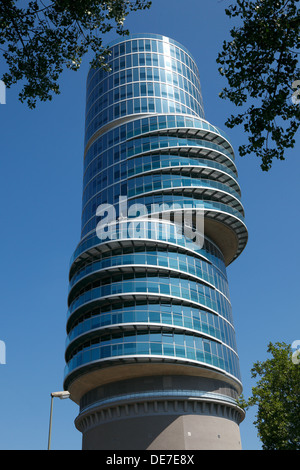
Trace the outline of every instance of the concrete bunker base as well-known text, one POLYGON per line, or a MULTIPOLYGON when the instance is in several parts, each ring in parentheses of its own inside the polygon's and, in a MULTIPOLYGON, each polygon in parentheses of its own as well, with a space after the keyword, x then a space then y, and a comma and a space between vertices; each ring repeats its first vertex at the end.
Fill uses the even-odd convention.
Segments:
POLYGON ((241 450, 241 441, 239 427, 241 416, 240 410, 223 404, 191 402, 165 402, 143 403, 120 406, 115 409, 96 410, 82 417, 78 415, 76 426, 83 433, 82 450, 241 450), (199 408, 195 413, 190 409, 199 408), (174 407, 177 407, 177 413, 174 413, 174 407), (182 415, 178 409, 182 408, 182 415))

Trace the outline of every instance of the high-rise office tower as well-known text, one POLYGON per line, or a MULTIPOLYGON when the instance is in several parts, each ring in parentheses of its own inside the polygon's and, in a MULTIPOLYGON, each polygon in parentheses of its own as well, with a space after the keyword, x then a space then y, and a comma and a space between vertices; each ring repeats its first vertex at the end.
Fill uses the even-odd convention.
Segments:
POLYGON ((243 250, 248 240, 233 150, 225 134, 205 120, 197 65, 185 47, 166 37, 142 33, 111 43, 110 72, 91 68, 87 80, 86 117, 81 239, 71 259, 68 303, 65 387, 81 409, 74 423, 83 434, 83 449, 236 449, 241 448, 239 426, 244 413, 235 402, 242 389, 226 272, 226 268, 243 250), (199 220, 204 222, 204 238, 198 224, 199 220))

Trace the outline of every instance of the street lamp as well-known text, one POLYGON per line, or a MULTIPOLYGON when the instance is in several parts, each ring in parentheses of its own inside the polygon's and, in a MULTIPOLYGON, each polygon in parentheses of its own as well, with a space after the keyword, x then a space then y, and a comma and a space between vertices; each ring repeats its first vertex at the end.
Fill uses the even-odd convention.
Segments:
POLYGON ((67 391, 60 391, 56 392, 52 392, 51 394, 51 398, 50 417, 49 427, 48 446, 48 450, 50 450, 51 438, 52 422, 53 404, 53 398, 56 397, 60 398, 61 399, 65 399, 70 397, 70 393, 67 391))

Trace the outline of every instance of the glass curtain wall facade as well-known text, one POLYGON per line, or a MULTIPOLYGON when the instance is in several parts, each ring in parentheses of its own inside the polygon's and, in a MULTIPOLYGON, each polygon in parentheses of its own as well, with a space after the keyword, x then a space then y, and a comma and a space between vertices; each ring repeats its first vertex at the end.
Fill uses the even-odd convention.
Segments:
POLYGON ((226 267, 243 251, 247 241, 247 232, 233 149, 225 134, 205 120, 198 69, 189 52, 177 42, 162 36, 147 34, 131 36, 110 45, 110 72, 91 68, 87 80, 81 240, 71 258, 67 321, 66 364, 64 386, 81 408, 75 424, 83 434, 83 449, 163 449, 240 448, 239 425, 244 413, 236 406, 236 400, 242 389, 235 335, 226 271, 226 267), (186 232, 178 230, 176 215, 181 214, 181 230, 186 212, 190 214, 190 228, 194 227, 197 215, 204 217, 204 237, 191 244, 186 232), (121 202, 126 203, 125 217, 121 202))

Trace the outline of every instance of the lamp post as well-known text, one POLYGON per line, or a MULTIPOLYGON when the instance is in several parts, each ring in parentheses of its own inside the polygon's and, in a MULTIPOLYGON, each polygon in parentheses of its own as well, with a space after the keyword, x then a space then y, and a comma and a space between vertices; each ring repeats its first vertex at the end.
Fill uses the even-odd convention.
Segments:
POLYGON ((52 392, 51 395, 50 417, 49 427, 48 446, 48 450, 50 450, 51 439, 52 423, 53 404, 53 398, 56 397, 63 399, 69 398, 70 394, 68 391, 59 391, 57 392, 52 392))

